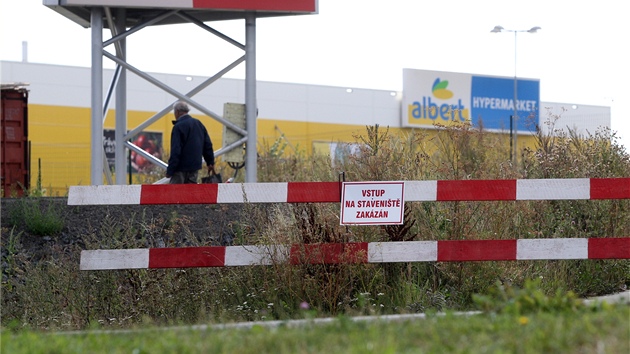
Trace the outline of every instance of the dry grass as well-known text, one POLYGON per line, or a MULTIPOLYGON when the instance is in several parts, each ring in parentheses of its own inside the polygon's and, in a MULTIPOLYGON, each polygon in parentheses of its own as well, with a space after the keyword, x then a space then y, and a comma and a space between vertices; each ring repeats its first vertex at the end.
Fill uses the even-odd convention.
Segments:
MULTIPOLYGON (((579 296, 610 293, 630 284, 630 266, 627 261, 608 260, 385 264, 379 265, 275 265, 216 269, 183 269, 80 272, 78 256, 82 248, 103 248, 161 247, 180 242, 178 237, 202 245, 205 240, 195 240, 188 230, 186 221, 174 215, 172 220, 144 219, 141 215, 127 223, 111 220, 95 226, 97 231, 82 236, 82 242, 61 248, 38 261, 20 251, 20 236, 9 229, 2 229, 2 326, 41 328, 79 329, 93 326, 124 327, 140 323, 171 324, 295 318, 302 317, 305 304, 319 315, 404 313, 440 309, 471 309, 473 294, 487 294, 496 283, 523 285, 529 279, 540 279, 540 292, 554 295, 557 290, 572 291, 579 296)), ((508 148, 500 136, 466 127, 447 128, 431 140, 417 131, 405 136, 392 136, 386 128, 367 127, 365 135, 356 137, 360 152, 331 162, 328 156, 305 157, 301 153, 286 155, 280 141, 259 154, 259 181, 336 181, 342 171, 348 180, 494 179, 525 178, 630 177, 630 157, 617 143, 614 135, 604 130, 586 138, 572 135, 545 136, 538 133, 538 149, 522 151, 520 165, 514 166, 507 160, 508 148)), ((580 237, 618 237, 630 235, 630 200, 604 200, 591 201, 481 202, 407 203, 404 225, 397 227, 339 226, 339 206, 332 204, 259 205, 245 204, 242 218, 234 222, 234 244, 270 244, 373 241, 580 237)))

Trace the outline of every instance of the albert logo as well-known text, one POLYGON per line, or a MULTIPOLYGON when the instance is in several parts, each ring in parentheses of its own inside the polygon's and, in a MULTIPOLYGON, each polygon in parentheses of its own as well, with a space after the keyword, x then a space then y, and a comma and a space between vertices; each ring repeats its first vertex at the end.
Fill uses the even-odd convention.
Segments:
POLYGON ((448 82, 447 80, 441 81, 440 78, 436 78, 432 86, 432 92, 434 97, 441 99, 449 99, 453 97, 453 92, 449 90, 448 89, 448 82))
POLYGON ((412 124, 432 124, 436 121, 446 125, 465 122, 469 121, 469 113, 461 98, 454 99, 454 93, 448 89, 449 80, 441 80, 438 76, 431 87, 431 95, 427 96, 422 96, 420 100, 415 101, 408 106, 408 121, 412 124))

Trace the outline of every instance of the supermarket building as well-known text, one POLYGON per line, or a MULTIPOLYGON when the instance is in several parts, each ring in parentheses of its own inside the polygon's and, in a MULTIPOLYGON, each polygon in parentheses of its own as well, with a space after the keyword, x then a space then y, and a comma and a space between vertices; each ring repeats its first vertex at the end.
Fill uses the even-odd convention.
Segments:
MULTIPOLYGON (((257 81, 257 133, 258 150, 284 138, 291 152, 332 154, 339 143, 355 143, 355 135, 364 133, 366 126, 377 125, 388 128, 393 135, 423 129, 434 135, 441 130, 435 125, 445 126, 462 123, 470 123, 492 133, 509 134, 512 113, 514 109, 514 78, 458 73, 403 69, 403 91, 382 90, 257 81)), ((30 185, 34 187, 37 176, 41 173, 41 183, 49 195, 65 195, 69 186, 90 184, 91 89, 90 68, 7 61, 0 61, 2 84, 24 84, 28 91, 27 137, 29 144, 30 185)), ((550 127, 542 123, 551 116, 559 116, 554 128, 571 128, 582 134, 593 133, 600 127, 610 127, 610 107, 548 102, 539 102, 540 83, 537 79, 519 79, 517 107, 518 148, 533 146, 536 124, 544 131, 550 127)), ((127 129, 134 129, 159 111, 175 102, 176 98, 138 77, 127 75, 127 129)), ((245 81, 240 79, 222 78, 195 95, 195 100, 214 112, 224 112, 225 103, 243 104, 245 100, 245 81)), ((145 128, 137 138, 144 137, 145 149, 152 149, 159 158, 168 150, 173 116, 169 114, 145 128)), ((153 77, 180 92, 188 92, 207 77, 149 72, 153 77)), ((222 147, 224 125, 193 109, 190 113, 201 120, 209 130, 216 151, 222 147)), ((115 111, 109 109, 104 121, 104 148, 108 159, 112 159, 112 139, 115 126, 115 111)), ((132 172, 142 171, 147 162, 140 159, 131 162, 132 172)), ((102 82, 108 83, 115 71, 105 69, 102 82)), ((3 128, 3 143, 7 139, 3 128)))

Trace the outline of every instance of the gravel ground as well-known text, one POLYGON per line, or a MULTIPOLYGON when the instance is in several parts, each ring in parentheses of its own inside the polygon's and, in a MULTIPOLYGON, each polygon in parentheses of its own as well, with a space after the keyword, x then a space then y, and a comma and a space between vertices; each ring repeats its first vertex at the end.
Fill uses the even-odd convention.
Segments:
MULTIPOLYGON (((243 211, 243 204, 207 205, 157 205, 153 206, 135 205, 79 206, 67 206, 67 198, 41 198, 39 201, 42 212, 52 207, 64 221, 64 226, 60 234, 52 235, 34 235, 21 222, 13 231, 13 235, 20 235, 20 251, 26 253, 33 262, 52 254, 65 246, 78 244, 82 246, 82 239, 85 235, 97 233, 106 220, 123 225, 132 225, 139 228, 146 228, 149 224, 163 226, 167 220, 173 220, 174 216, 185 221, 186 234, 195 236, 197 244, 206 245, 229 245, 234 236, 232 225, 241 222, 249 217, 243 211)), ((2 228, 1 239, 2 259, 6 256, 12 228, 12 213, 26 200, 9 198, 1 198, 1 222, 2 228)), ((620 293, 590 299, 586 301, 604 301, 630 304, 630 289, 620 293)), ((179 237, 177 247, 188 246, 186 237, 179 237)), ((162 247, 165 245, 155 244, 148 247, 162 247)), ((3 271, 6 265, 2 261, 3 271)))
MULTIPOLYGON (((67 206, 67 198, 39 198, 40 209, 45 212, 49 208, 55 211, 64 222, 64 227, 60 234, 52 235, 33 235, 26 227, 24 223, 17 225, 14 231, 14 235, 21 233, 20 238, 22 250, 34 255, 36 259, 49 253, 53 245, 61 246, 79 243, 84 235, 97 232, 106 219, 124 225, 131 224, 138 227, 163 226, 170 220, 177 218, 184 221, 186 234, 195 235, 197 241, 206 245, 224 245, 229 244, 233 236, 231 224, 241 219, 242 205, 237 204, 223 205, 158 205, 154 206, 138 205, 76 206, 67 206)), ((2 245, 4 255, 5 250, 12 227, 11 221, 16 209, 26 200, 9 198, 2 198, 1 203, 2 245)), ((179 237, 181 241, 185 243, 185 237, 179 237)))

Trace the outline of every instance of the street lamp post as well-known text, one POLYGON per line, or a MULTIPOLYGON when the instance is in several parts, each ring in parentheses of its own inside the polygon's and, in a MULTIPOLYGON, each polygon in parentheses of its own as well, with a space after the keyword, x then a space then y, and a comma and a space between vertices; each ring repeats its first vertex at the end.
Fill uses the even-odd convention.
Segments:
POLYGON ((535 33, 542 28, 537 26, 527 30, 520 30, 506 29, 501 26, 495 26, 491 31, 491 33, 509 32, 514 32, 514 85, 513 108, 513 114, 510 120, 510 159, 515 165, 517 160, 517 137, 518 127, 517 129, 518 112, 517 101, 518 103, 517 82, 517 33, 522 32, 535 33))

